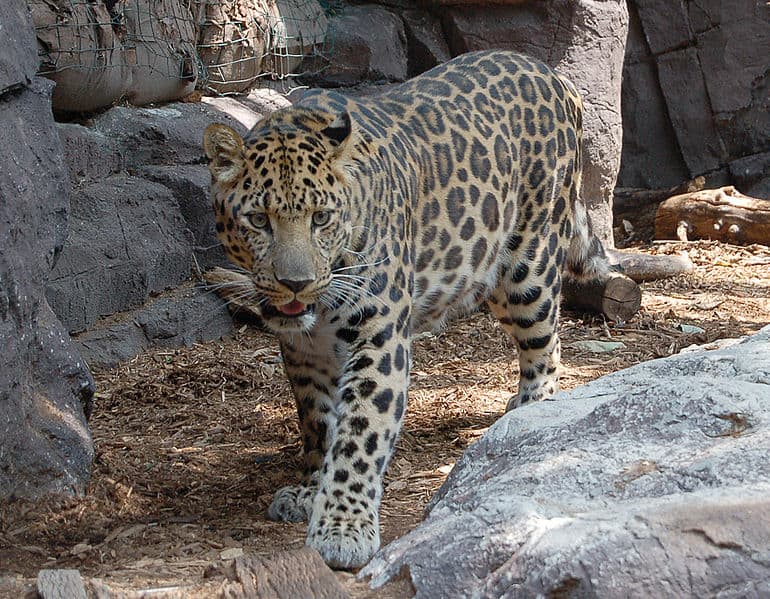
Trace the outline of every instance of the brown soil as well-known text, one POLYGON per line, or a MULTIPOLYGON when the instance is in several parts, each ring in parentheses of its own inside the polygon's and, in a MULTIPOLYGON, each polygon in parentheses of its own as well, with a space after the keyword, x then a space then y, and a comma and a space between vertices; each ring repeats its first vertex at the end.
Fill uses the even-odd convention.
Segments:
MULTIPOLYGON (((292 398, 282 371, 278 349, 272 337, 244 326, 233 339, 178 350, 152 351, 116 369, 94 372, 98 385, 97 404, 91 424, 97 455, 85 498, 14 503, 0 507, 0 577, 33 577, 42 568, 78 568, 82 574, 137 588, 193 582, 228 549, 239 548, 264 556, 303 546, 305 525, 269 522, 264 515, 275 488, 292 482, 300 451, 292 398)), ((388 472, 382 510, 383 543, 407 532, 420 521, 425 504, 467 446, 476 440, 501 415, 518 379, 513 345, 489 314, 479 313, 451 325, 444 333, 417 340, 409 409, 397 452, 388 472)), ((750 333, 770 322, 770 248, 727 246, 710 242, 658 243, 643 249, 650 253, 687 253, 697 267, 693 274, 643 285, 643 309, 629 322, 618 326, 567 312, 562 318, 563 364, 562 388, 568 389, 639 362, 673 354, 686 346, 750 333), (621 340, 626 347, 607 353, 592 353, 575 347, 576 340, 621 340), (680 324, 699 326, 703 333, 681 332, 680 324)), ((408 594, 406 582, 392 589, 391 596, 408 594)), ((338 574, 349 588, 354 587, 351 575, 338 574)), ((358 584, 358 596, 367 595, 358 584)))

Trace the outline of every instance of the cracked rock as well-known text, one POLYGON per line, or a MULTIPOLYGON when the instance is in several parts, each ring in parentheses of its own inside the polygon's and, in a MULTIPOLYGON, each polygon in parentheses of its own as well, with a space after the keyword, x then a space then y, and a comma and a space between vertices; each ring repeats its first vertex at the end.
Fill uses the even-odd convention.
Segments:
POLYGON ((467 450, 429 506, 425 521, 411 532, 382 549, 362 572, 376 587, 406 568, 419 597, 764 597, 770 596, 770 419, 770 326, 739 342, 710 352, 702 349, 645 363, 607 376, 549 401, 516 409, 496 422, 481 440, 467 450))
POLYGON ((34 30, 25 2, 0 2, 0 191, 0 407, 0 500, 20 497, 35 498, 50 493, 82 493, 87 481, 94 452, 86 421, 94 390, 93 381, 74 345, 46 302, 45 287, 51 268, 66 238, 69 202, 67 174, 51 111, 52 83, 34 76, 38 60, 34 30))

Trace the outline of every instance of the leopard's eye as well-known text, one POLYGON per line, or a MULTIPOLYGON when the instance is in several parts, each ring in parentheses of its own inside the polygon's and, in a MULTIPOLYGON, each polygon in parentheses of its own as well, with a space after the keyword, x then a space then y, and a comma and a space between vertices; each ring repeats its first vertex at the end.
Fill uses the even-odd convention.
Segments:
POLYGON ((248 220, 252 226, 258 229, 263 229, 269 227, 269 221, 268 217, 265 213, 261 212, 254 212, 247 215, 248 220))
POLYGON ((331 215, 330 211, 318 211, 313 213, 312 218, 313 225, 320 227, 326 225, 330 220, 331 215))

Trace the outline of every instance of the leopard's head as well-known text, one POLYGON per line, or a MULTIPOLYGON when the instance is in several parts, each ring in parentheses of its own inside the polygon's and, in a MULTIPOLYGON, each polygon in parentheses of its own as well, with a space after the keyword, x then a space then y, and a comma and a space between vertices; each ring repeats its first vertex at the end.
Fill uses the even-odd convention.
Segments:
POLYGON ((253 286, 248 300, 262 316, 266 324, 275 331, 307 331, 315 324, 317 306, 321 303, 334 305, 334 267, 351 241, 352 227, 350 215, 350 177, 353 132, 349 113, 334 114, 299 108, 288 108, 270 115, 255 126, 245 139, 228 126, 217 124, 209 126, 204 133, 204 145, 212 178, 212 201, 216 216, 217 233, 231 262, 247 272, 253 286))

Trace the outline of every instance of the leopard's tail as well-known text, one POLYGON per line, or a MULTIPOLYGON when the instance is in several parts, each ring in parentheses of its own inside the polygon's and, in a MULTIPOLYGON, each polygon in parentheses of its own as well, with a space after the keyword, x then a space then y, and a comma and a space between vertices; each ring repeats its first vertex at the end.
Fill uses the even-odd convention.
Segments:
POLYGON ((611 268, 601 241, 594 234, 586 207, 581 198, 582 182, 582 128, 583 106, 580 94, 574 84, 566 78, 562 78, 567 90, 567 108, 576 132, 576 145, 572 176, 565 190, 572 215, 572 235, 566 259, 566 276, 578 282, 606 279, 611 268))
POLYGON ((611 269, 607 255, 601 242, 593 233, 588 213, 584 204, 580 199, 572 198, 573 231, 566 259, 566 275, 578 281, 606 279, 611 269))

